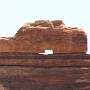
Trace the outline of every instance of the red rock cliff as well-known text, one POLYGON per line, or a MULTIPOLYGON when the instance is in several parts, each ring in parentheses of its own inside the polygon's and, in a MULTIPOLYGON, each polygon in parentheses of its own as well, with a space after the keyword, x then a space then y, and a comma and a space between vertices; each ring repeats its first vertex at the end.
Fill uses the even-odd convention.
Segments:
POLYGON ((33 23, 27 22, 29 23, 25 23, 25 25, 21 27, 13 37, 9 38, 5 38, 1 37, 0 40, 0 52, 24 52, 35 53, 44 52, 44 50, 53 50, 55 54, 56 53, 67 53, 82 52, 86 52, 87 50, 87 36, 85 32, 83 30, 76 27, 69 27, 64 24, 62 20, 56 20, 52 21, 46 20, 38 20, 33 23))

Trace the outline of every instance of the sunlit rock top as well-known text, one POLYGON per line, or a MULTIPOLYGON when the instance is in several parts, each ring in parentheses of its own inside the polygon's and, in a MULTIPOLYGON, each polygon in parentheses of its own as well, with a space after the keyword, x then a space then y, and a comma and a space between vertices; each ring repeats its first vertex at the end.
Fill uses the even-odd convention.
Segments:
POLYGON ((36 21, 32 23, 30 22, 25 23, 17 32, 14 36, 9 38, 7 37, 1 37, 0 40, 0 52, 20 52, 37 53, 41 53, 45 51, 43 50, 53 50, 54 53, 74 53, 83 52, 87 52, 87 36, 85 32, 83 31, 85 30, 80 29, 77 27, 70 27, 66 26, 62 20, 52 20, 54 21, 46 20, 36 20, 36 21))

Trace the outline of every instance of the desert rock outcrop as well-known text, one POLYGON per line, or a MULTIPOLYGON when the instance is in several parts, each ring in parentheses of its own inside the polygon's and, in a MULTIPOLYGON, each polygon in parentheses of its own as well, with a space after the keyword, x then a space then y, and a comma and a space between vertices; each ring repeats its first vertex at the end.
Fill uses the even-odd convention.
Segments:
POLYGON ((87 36, 85 32, 83 32, 85 31, 76 27, 69 27, 64 24, 62 20, 56 20, 52 21, 46 20, 38 20, 33 23, 27 22, 29 23, 25 23, 25 25, 20 28, 14 36, 9 38, 1 37, 0 40, 0 52, 24 52, 35 53, 44 52, 44 50, 53 50, 54 53, 71 53, 82 52, 86 52, 87 50, 87 36))

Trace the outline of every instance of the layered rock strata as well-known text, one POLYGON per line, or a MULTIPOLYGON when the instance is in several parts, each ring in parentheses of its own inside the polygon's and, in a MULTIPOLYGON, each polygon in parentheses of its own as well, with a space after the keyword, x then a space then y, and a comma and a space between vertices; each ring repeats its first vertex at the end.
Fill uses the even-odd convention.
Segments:
POLYGON ((90 54, 81 53, 67 54, 62 54, 44 55, 35 54, 25 53, 0 53, 0 90, 90 90, 90 54))
POLYGON ((14 36, 9 38, 3 37, 0 38, 0 52, 22 52, 37 53, 44 52, 44 50, 53 50, 54 53, 71 53, 82 52, 86 52, 87 50, 87 36, 85 32, 83 32, 85 31, 76 27, 69 27, 64 24, 62 20, 56 20, 52 21, 46 20, 38 20, 33 23, 29 23, 31 22, 24 23, 26 24, 20 28, 14 36))
POLYGON ((69 27, 64 24, 62 20, 56 20, 52 21, 46 20, 38 20, 33 23, 27 22, 29 23, 25 23, 25 25, 21 27, 13 37, 1 37, 0 40, 0 90, 90 90, 90 55, 85 53, 87 50, 87 36, 85 32, 83 30, 76 27, 69 27), (41 55, 36 53, 38 53, 50 49, 54 51, 54 54, 50 55, 41 55))

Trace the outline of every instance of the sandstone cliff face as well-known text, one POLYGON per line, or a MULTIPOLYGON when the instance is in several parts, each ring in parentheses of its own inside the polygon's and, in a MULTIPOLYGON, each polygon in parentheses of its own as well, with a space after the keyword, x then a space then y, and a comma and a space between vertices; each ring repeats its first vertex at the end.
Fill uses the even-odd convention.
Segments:
POLYGON ((76 27, 68 27, 60 20, 48 21, 50 20, 38 20, 33 23, 28 22, 18 30, 16 34, 12 37, 6 38, 8 37, 1 37, 0 40, 0 90, 90 90, 90 55, 86 54, 87 48, 87 38, 86 33, 82 30, 76 27), (42 52, 47 49, 51 49, 55 52, 54 53, 53 55, 45 55, 35 54, 41 52, 42 52))
POLYGON ((25 53, 17 53, 13 52, 15 53, 0 53, 0 90, 90 90, 90 54, 80 53, 66 54, 62 54, 44 55, 35 54, 25 53))
POLYGON ((38 20, 33 23, 27 22, 29 23, 25 23, 25 25, 20 28, 14 36, 15 37, 7 38, 0 38, 0 52, 24 52, 35 53, 44 52, 44 50, 53 50, 55 54, 56 53, 67 53, 82 52, 86 52, 87 50, 87 36, 85 32, 83 30, 76 27, 68 27, 64 24, 62 20, 56 20, 52 21, 46 20, 38 20))

